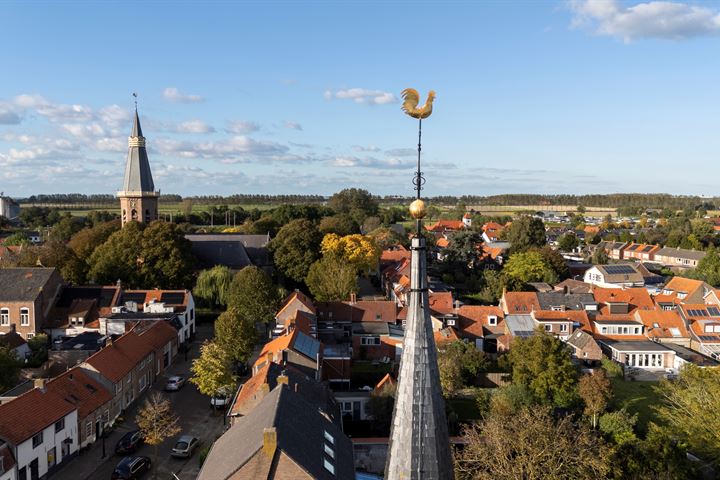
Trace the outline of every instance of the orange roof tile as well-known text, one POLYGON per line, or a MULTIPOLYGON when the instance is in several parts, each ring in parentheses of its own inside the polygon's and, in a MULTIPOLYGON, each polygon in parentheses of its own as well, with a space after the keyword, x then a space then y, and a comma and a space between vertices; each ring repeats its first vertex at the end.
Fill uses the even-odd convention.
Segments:
POLYGON ((720 327, 720 321, 705 319, 703 320, 694 320, 690 322, 690 329, 701 342, 702 343, 720 343, 720 332, 715 332, 714 329, 720 327), (705 330, 707 325, 713 325, 713 332, 709 332, 705 330))
POLYGON ((264 345, 253 367, 259 367, 268 361, 268 354, 271 354, 274 359, 276 354, 290 348, 298 334, 298 330, 296 329, 291 332, 272 340, 264 345))
POLYGON ((464 305, 459 308, 458 313, 460 320, 460 326, 462 334, 483 339, 485 335, 484 330, 487 330, 495 334, 500 334, 504 332, 504 315, 501 309, 496 306, 486 306, 464 305), (497 325, 491 326, 488 320, 489 316, 497 316, 497 325))
POLYGON ((395 302, 390 300, 360 300, 353 303, 345 301, 341 302, 319 302, 317 306, 319 319, 328 319, 332 317, 333 321, 366 322, 377 322, 396 323, 397 317, 397 306, 395 302))
POLYGON ((276 315, 277 317, 284 311, 292 306, 293 302, 299 302, 303 305, 314 314, 316 313, 316 309, 311 299, 301 292, 295 291, 286 297, 286 298, 282 306, 276 315))
POLYGON ((430 292, 429 295, 429 304, 431 311, 433 311, 442 314, 448 314, 453 312, 453 299, 452 292, 430 292))
POLYGON ((74 411, 76 407, 65 401, 57 392, 46 389, 42 390, 35 388, 0 406, 0 438, 14 445, 18 445, 64 417, 74 411))
POLYGON ((691 296, 694 293, 699 289, 703 287, 704 282, 703 281, 686 278, 677 276, 675 276, 662 288, 665 290, 671 290, 675 292, 684 292, 691 296))
POLYGON ((436 246, 440 248, 446 248, 450 245, 450 241, 447 238, 443 237, 436 241, 436 246))
POLYGON ((608 302, 628 303, 629 313, 632 314, 638 309, 643 310, 651 310, 656 307, 646 288, 609 288, 593 287, 592 292, 599 305, 599 312, 602 314, 609 314, 609 309, 608 302))
POLYGON ((453 327, 446 327, 441 329, 434 332, 434 337, 436 346, 442 346, 444 345, 460 339, 456 331, 453 327))
POLYGON ((441 231, 452 230, 461 230, 465 227, 461 220, 438 220, 435 224, 427 226, 426 227, 427 230, 435 232, 441 231))
POLYGON ((78 409, 79 419, 83 419, 104 405, 110 402, 114 396, 100 384, 84 373, 78 368, 72 368, 72 369, 54 378, 47 383, 47 389, 56 393, 78 409))
POLYGON ((682 319, 677 311, 649 310, 638 310, 635 316, 644 324, 646 335, 650 338, 678 338, 678 335, 673 335, 671 328, 676 329, 680 338, 687 338, 689 334, 682 319))
POLYGON ((504 304, 506 314, 529 313, 534 310, 541 310, 541 309, 536 292, 505 292, 501 300, 504 304))
POLYGON ((387 373, 376 385, 374 389, 374 393, 380 393, 388 386, 396 386, 396 381, 390 373, 387 373))

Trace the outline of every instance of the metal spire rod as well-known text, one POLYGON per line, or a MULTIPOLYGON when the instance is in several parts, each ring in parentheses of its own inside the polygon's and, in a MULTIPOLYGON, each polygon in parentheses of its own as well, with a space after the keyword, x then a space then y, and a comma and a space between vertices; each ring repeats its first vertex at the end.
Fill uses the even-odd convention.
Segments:
POLYGON ((138 94, 135 92, 133 92, 132 95, 134 98, 135 110, 137 113, 137 108, 138 104, 137 100, 138 94))

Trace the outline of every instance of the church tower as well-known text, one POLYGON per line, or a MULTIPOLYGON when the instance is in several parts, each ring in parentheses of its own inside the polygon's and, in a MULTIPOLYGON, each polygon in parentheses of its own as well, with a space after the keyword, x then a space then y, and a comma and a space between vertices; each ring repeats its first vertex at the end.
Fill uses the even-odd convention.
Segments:
POLYGON ((132 132, 128 142, 129 148, 122 190, 117 193, 120 203, 122 223, 123 226, 130 221, 135 221, 143 223, 148 223, 158 219, 158 200, 160 192, 155 190, 146 149, 146 143, 142 133, 138 113, 136 107, 132 132))

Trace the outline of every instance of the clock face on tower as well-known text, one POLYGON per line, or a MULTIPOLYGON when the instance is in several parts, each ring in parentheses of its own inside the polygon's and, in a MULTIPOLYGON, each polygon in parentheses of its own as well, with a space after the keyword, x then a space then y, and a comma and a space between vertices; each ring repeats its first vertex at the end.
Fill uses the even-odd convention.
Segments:
POLYGON ((131 208, 135 208, 136 206, 136 199, 131 199, 129 203, 130 207, 131 208))

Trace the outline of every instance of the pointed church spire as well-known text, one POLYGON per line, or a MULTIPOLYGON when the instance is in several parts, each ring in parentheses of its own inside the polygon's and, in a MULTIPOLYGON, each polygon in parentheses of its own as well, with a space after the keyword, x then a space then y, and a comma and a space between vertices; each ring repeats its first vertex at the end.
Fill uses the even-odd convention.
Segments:
POLYGON ((416 233, 411 243, 411 286, 405 332, 385 472, 385 480, 452 480, 454 476, 444 403, 441 390, 436 348, 430 315, 426 263, 427 248, 422 233, 422 220, 426 212, 425 205, 419 196, 425 181, 420 165, 421 117, 420 120, 417 173, 413 182, 417 191, 417 197, 410 207, 411 214, 416 220, 416 233))
POLYGON ((128 153, 122 189, 118 194, 121 203, 122 225, 129 221, 150 222, 157 219, 158 215, 157 203, 159 194, 155 189, 146 149, 146 141, 141 128, 137 106, 137 94, 132 94, 135 98, 135 114, 131 134, 128 140, 128 153))

